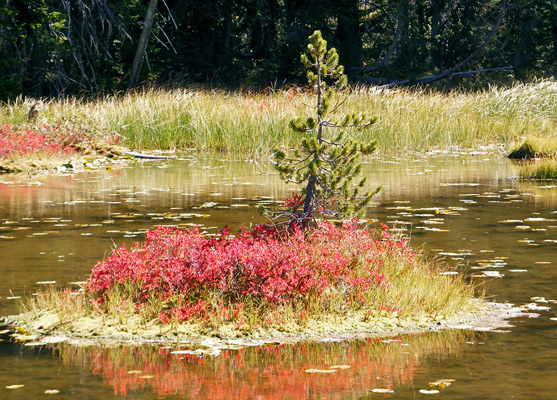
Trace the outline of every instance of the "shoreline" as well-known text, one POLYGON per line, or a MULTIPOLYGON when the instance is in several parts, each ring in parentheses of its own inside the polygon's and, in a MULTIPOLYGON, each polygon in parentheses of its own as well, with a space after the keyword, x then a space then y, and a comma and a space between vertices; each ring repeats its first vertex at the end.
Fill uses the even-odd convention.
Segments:
POLYGON ((258 346, 276 343, 294 343, 308 341, 320 342, 353 340, 358 338, 383 337, 404 334, 419 334, 450 329, 496 332, 507 332, 503 329, 511 327, 510 319, 523 316, 535 317, 537 315, 524 308, 507 303, 483 302, 485 307, 483 311, 458 315, 451 318, 420 322, 413 322, 399 318, 385 317, 375 318, 367 323, 359 322, 356 315, 351 318, 341 318, 341 316, 328 316, 328 319, 342 319, 343 324, 335 325, 336 329, 331 329, 331 321, 321 321, 313 326, 299 327, 286 326, 267 330, 257 329, 251 332, 244 332, 224 326, 218 331, 207 331, 196 324, 160 325, 149 324, 142 329, 132 324, 121 324, 107 317, 101 326, 102 317, 95 319, 87 317, 79 319, 73 323, 64 323, 58 327, 53 319, 54 313, 47 314, 35 319, 25 318, 25 314, 3 317, 5 322, 4 335, 9 328, 13 330, 10 335, 13 340, 22 342, 27 346, 37 346, 55 343, 69 343, 75 345, 169 344, 176 343, 199 345, 223 346, 230 345, 258 346))

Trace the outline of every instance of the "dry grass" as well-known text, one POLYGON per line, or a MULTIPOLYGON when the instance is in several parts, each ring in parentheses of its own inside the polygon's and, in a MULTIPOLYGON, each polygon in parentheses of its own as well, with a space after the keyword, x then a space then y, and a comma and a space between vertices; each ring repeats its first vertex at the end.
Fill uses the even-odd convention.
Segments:
MULTIPOLYGON (((287 129, 289 119, 307 114, 307 105, 314 103, 313 94, 298 88, 265 93, 247 93, 216 90, 165 90, 151 89, 121 96, 110 96, 94 101, 79 99, 43 101, 38 104, 39 119, 47 122, 64 121, 91 126, 101 132, 122 134, 126 139, 125 145, 136 148, 181 149, 187 148, 266 156, 274 146, 291 146, 299 141, 298 137, 287 129)), ((346 100, 339 109, 339 115, 351 112, 377 116, 379 120, 372 129, 353 133, 362 141, 377 139, 382 153, 454 147, 469 148, 498 144, 509 146, 529 136, 548 137, 557 130, 557 81, 543 80, 528 84, 517 84, 510 88, 494 88, 474 94, 461 92, 440 93, 409 89, 382 90, 364 87, 357 87, 337 94, 346 100)), ((25 123, 31 100, 20 99, 0 107, 0 120, 4 123, 20 124, 25 123)))

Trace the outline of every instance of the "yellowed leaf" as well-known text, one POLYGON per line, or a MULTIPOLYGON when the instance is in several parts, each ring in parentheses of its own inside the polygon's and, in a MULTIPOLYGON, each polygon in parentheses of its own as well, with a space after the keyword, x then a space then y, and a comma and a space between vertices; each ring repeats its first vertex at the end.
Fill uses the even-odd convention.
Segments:
POLYGON ((24 387, 24 385, 22 384, 14 384, 16 385, 12 385, 6 386, 6 389, 12 389, 10 390, 17 389, 24 387))
POLYGON ((308 369, 304 371, 307 373, 333 373, 337 371, 334 369, 308 369))

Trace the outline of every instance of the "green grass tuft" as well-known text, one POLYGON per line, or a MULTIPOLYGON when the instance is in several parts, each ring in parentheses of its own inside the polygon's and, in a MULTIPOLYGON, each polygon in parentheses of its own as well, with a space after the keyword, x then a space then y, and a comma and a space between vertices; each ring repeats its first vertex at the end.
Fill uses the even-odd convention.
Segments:
POLYGON ((533 161, 529 163, 522 165, 519 173, 521 179, 549 180, 557 180, 557 159, 553 158, 548 159, 544 159, 533 161))

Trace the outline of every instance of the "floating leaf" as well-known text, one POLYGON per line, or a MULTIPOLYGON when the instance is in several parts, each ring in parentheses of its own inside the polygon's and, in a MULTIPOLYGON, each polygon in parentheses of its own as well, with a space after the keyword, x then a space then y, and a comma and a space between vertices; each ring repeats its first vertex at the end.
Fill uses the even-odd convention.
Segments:
POLYGON ((544 297, 539 297, 535 296, 537 297, 531 297, 530 300, 540 303, 548 303, 548 299, 547 301, 544 297))
POLYGON ((304 371, 307 373, 325 373, 325 374, 329 373, 333 373, 337 371, 338 370, 332 369, 308 369, 304 371))
POLYGON ((330 369, 348 369, 352 367, 349 365, 333 365, 335 366, 330 366, 330 369))
POLYGON ((60 393, 60 391, 55 389, 51 389, 49 390, 45 390, 45 392, 43 393, 48 394, 56 394, 60 393))
POLYGON ((452 379, 442 379, 432 382, 429 383, 430 387, 435 387, 444 388, 449 386, 456 380, 452 379))
POLYGON ((377 393, 394 393, 394 390, 390 389, 378 388, 376 388, 372 390, 372 392, 377 393))
POLYGON ((418 391, 420 392, 420 393, 428 395, 438 394, 441 392, 438 390, 432 389, 434 390, 428 390, 422 389, 418 391))
POLYGON ((137 378, 141 379, 150 379, 154 378, 154 375, 142 375, 137 378))
POLYGON ((13 390, 14 389, 18 389, 23 387, 26 385, 20 384, 14 384, 16 385, 11 385, 4 387, 7 389, 13 390))
POLYGON ((550 310, 550 307, 544 306, 540 306, 535 303, 529 303, 527 304, 521 305, 520 308, 527 309, 527 310, 546 311, 550 310))
POLYGON ((140 374, 144 371, 140 370, 131 370, 126 372, 129 374, 140 374))

